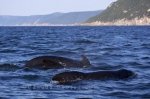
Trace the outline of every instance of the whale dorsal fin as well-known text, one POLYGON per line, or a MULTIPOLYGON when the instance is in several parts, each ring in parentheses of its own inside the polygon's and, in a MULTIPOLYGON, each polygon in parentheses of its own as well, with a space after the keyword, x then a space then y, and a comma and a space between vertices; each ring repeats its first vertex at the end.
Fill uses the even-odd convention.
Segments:
POLYGON ((85 55, 81 55, 82 59, 81 62, 82 62, 84 66, 90 66, 91 65, 89 60, 88 59, 85 55))

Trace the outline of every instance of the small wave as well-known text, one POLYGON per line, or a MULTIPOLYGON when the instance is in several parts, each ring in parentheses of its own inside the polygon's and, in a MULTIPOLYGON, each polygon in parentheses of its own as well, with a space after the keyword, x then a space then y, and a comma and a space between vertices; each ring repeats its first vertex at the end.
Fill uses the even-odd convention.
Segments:
POLYGON ((127 64, 135 66, 141 66, 142 64, 138 62, 128 62, 127 64))
POLYGON ((0 97, 0 99, 9 99, 11 98, 5 97, 0 97))
POLYGON ((50 53, 53 53, 51 54, 62 55, 71 55, 69 54, 74 55, 75 53, 76 52, 67 51, 55 51, 50 53))
POLYGON ((127 47, 129 47, 133 45, 129 43, 128 43, 123 45, 127 47))
POLYGON ((142 46, 146 47, 150 47, 150 44, 142 44, 142 46))
POLYGON ((85 39, 81 39, 83 40, 78 40, 74 42, 76 43, 83 44, 87 44, 98 43, 96 41, 85 39))
POLYGON ((118 48, 116 47, 105 47, 100 50, 109 51, 116 50, 120 50, 119 46, 118 48))
POLYGON ((39 79, 39 76, 37 75, 24 75, 20 77, 23 79, 29 80, 32 81, 30 80, 35 80, 39 79))
POLYGON ((0 71, 15 71, 19 69, 20 69, 22 68, 16 65, 10 64, 0 64, 0 71))
POLYGON ((25 61, 29 58, 31 58, 29 56, 27 57, 18 56, 17 54, 17 56, 13 56, 12 54, 12 56, 10 55, 9 57, 1 58, 0 60, 0 64, 6 64, 15 63, 19 63, 25 61))
POLYGON ((123 68, 123 66, 121 65, 113 66, 109 65, 111 66, 105 65, 96 65, 98 66, 93 66, 89 68, 88 67, 89 71, 93 70, 97 70, 95 71, 100 70, 115 70, 123 68))
POLYGON ((5 50, 1 50, 0 53, 13 53, 17 52, 17 50, 11 49, 3 49, 5 50))
POLYGON ((150 57, 146 56, 144 57, 143 57, 140 59, 149 60, 150 58, 150 57))
POLYGON ((103 96, 107 95, 105 96, 117 96, 119 98, 120 97, 129 98, 130 96, 129 97, 130 93, 121 91, 114 91, 112 92, 107 93, 103 96))
POLYGON ((16 79, 20 79, 32 81, 37 80, 40 78, 38 75, 32 75, 34 74, 30 75, 32 74, 20 75, 16 74, 14 75, 13 73, 12 75, 8 75, 0 76, 0 79, 3 80, 7 80, 16 79))

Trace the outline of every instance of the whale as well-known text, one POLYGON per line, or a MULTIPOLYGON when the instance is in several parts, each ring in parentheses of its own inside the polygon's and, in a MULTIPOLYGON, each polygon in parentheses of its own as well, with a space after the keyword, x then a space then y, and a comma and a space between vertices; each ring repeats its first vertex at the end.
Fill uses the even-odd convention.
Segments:
POLYGON ((134 72, 131 71, 126 69, 122 69, 118 70, 109 70, 99 71, 86 73, 82 72, 74 71, 70 71, 64 72, 57 74, 53 77, 52 76, 52 81, 55 82, 57 82, 59 84, 66 84, 79 81, 82 80, 106 80, 110 79, 115 80, 120 80, 127 79, 134 76, 135 75, 134 72))
POLYGON ((56 56, 39 56, 32 59, 26 62, 25 67, 30 68, 45 69, 61 68, 74 67, 86 67, 91 65, 90 62, 86 56, 82 55, 82 59, 81 61, 68 58, 64 57, 56 56))

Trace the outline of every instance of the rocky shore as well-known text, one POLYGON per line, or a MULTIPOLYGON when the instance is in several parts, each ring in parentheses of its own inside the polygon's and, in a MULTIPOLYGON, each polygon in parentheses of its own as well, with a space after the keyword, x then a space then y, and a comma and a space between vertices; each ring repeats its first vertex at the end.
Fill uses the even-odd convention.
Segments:
POLYGON ((136 25, 150 25, 150 17, 146 17, 146 16, 142 18, 140 18, 136 17, 136 18, 129 20, 124 18, 124 19, 117 20, 110 22, 104 22, 98 21, 90 23, 84 23, 80 25, 91 26, 103 26, 112 25, 116 25, 121 26, 121 25, 125 26, 136 25))

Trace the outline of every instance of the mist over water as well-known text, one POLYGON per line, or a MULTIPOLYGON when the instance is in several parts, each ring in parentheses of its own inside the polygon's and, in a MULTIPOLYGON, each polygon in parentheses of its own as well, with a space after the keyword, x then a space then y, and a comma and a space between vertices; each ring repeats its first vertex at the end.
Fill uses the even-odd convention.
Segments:
POLYGON ((51 98, 55 99, 62 98, 68 99, 73 98, 94 98, 105 99, 128 98, 132 99, 139 98, 150 98, 150 34, 150 26, 144 26, 116 27, 107 26, 105 27, 0 27, 0 91, 0 98, 39 98, 51 98), (70 85, 58 85, 50 81, 55 74, 65 71, 73 70, 86 72, 90 71, 107 70, 114 70, 124 68, 132 71, 136 73, 138 76, 132 79, 115 81, 111 80, 102 81, 98 80, 81 81, 70 85), (37 70, 31 69, 27 70, 22 68, 26 61, 38 56, 49 55, 62 56, 78 60, 80 60, 83 54, 87 56, 93 66, 88 68, 71 68, 43 70, 37 70))

